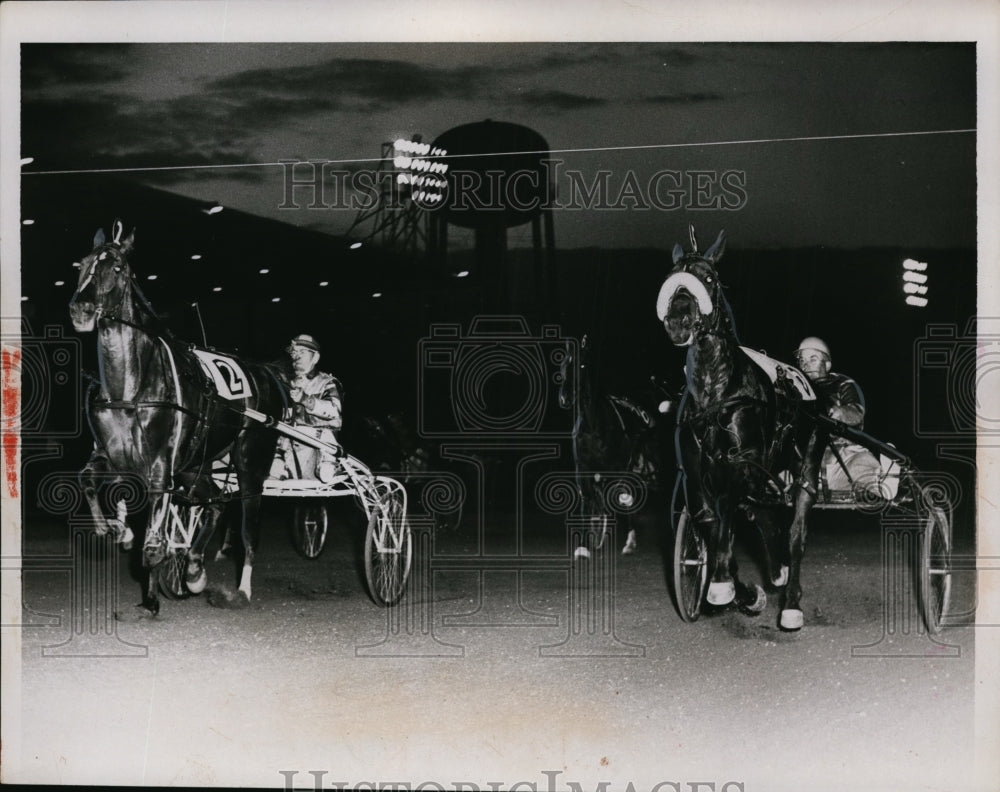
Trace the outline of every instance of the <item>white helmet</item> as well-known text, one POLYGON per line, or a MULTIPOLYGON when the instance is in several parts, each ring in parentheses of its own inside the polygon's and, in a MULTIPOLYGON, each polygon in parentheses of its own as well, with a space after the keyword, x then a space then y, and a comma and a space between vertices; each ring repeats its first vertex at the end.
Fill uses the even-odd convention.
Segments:
POLYGON ((812 350, 817 351, 824 355, 827 361, 831 362, 831 357, 829 349, 826 343, 821 339, 817 337, 806 337, 799 345, 795 353, 796 360, 800 359, 802 354, 806 350, 812 350))

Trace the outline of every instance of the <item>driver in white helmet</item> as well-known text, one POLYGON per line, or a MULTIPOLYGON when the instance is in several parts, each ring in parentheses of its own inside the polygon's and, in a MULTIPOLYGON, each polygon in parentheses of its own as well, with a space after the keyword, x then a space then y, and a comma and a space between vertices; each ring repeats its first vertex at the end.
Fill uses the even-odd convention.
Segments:
MULTIPOLYGON (((828 345, 817 336, 803 339, 795 353, 796 362, 801 371, 809 378, 829 417, 859 430, 863 428, 865 405, 860 387, 848 376, 831 371, 832 361, 828 345)), ((841 437, 833 437, 823 459, 822 467, 827 486, 833 491, 865 490, 880 497, 888 499, 895 497, 899 479, 890 472, 892 462, 886 458, 884 465, 869 449, 841 437)))
MULTIPOLYGON (((317 370, 321 347, 312 335, 301 334, 292 339, 286 351, 291 361, 293 375, 290 384, 290 396, 295 403, 292 409, 292 423, 298 427, 312 427, 311 433, 324 443, 337 446, 336 434, 342 426, 342 390, 340 382, 331 374, 317 370)), ((317 451, 281 435, 270 474, 272 478, 317 478, 326 483, 333 481, 337 468, 335 451, 327 450, 317 451)))

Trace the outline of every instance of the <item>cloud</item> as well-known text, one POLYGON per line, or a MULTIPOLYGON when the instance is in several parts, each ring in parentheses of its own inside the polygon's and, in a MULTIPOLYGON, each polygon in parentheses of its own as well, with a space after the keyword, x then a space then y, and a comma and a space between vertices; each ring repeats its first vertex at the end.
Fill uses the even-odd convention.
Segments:
POLYGON ((534 90, 515 94, 513 100, 519 103, 537 109, 545 109, 555 111, 574 110, 584 108, 606 105, 609 101, 602 98, 555 90, 534 90))
POLYGON ((696 54, 685 48, 675 47, 667 48, 656 48, 652 51, 652 55, 657 61, 663 65, 681 68, 691 66, 704 60, 704 57, 696 54))
POLYGON ((475 95, 480 84, 490 72, 480 67, 471 66, 452 69, 434 68, 398 60, 354 59, 331 59, 319 64, 267 69, 255 69, 210 82, 206 88, 215 97, 233 99, 251 108, 267 110, 286 106, 289 111, 308 112, 314 109, 348 105, 353 101, 391 103, 419 102, 433 99, 475 95))
POLYGON ((135 52, 134 45, 123 44, 112 47, 102 44, 68 46, 56 44, 33 44, 27 43, 22 45, 22 88, 24 95, 30 96, 36 91, 55 86, 71 86, 76 90, 88 85, 103 86, 129 76, 133 70, 130 61, 135 52))
MULTIPOLYGON (((142 168, 158 168, 247 162, 251 160, 251 135, 230 124, 219 124, 220 114, 201 101, 193 98, 164 102, 147 103, 140 107, 121 102, 120 98, 106 94, 92 94, 87 98, 64 100, 29 100, 22 103, 22 148, 24 155, 36 158, 33 168, 40 170, 142 168)), ((178 171, 175 178, 190 178, 191 174, 178 171)))
POLYGON ((653 95, 642 99, 643 103, 656 104, 692 104, 717 101, 727 98, 723 95, 715 92, 677 92, 679 93, 653 95))

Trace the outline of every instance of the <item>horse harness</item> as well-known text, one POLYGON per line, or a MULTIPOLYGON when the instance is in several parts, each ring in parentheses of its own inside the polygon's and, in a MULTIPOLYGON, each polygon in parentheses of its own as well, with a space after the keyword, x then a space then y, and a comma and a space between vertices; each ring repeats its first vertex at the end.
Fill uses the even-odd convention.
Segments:
MULTIPOLYGON (((194 345, 178 343, 156 314, 134 280, 130 276, 129 284, 160 328, 162 333, 152 331, 147 327, 124 317, 116 312, 103 314, 98 318, 129 326, 160 342, 168 360, 174 386, 174 400, 156 399, 139 400, 113 399, 94 399, 91 394, 101 379, 91 374, 86 375, 92 382, 88 394, 92 408, 102 410, 137 410, 143 408, 169 408, 175 412, 174 431, 171 454, 170 482, 167 490, 173 494, 184 494, 175 485, 173 480, 175 472, 187 470, 201 456, 199 476, 204 473, 208 450, 204 445, 207 434, 222 407, 243 416, 242 410, 229 404, 217 395, 210 377, 194 362, 189 354, 194 345), (178 464, 177 456, 179 443, 181 413, 196 419, 190 442, 191 453, 178 464), (187 382, 196 386, 200 392, 201 411, 184 405, 181 377, 187 382), (179 355, 186 365, 179 371, 176 359, 179 355)), ((285 407, 288 406, 285 390, 274 373, 265 368, 277 385, 285 407)), ((232 495, 225 495, 221 500, 230 500, 232 495)), ((202 499, 203 503, 217 499, 202 499)), ((91 425, 92 434, 96 435, 91 425)))

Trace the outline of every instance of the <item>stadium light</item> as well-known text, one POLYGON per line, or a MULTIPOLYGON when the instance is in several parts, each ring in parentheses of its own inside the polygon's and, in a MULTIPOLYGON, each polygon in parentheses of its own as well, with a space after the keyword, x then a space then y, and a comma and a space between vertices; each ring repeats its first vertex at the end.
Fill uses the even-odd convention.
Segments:
POLYGON ((907 304, 919 307, 925 307, 928 302, 927 298, 914 295, 910 295, 905 298, 907 304))
POLYGON ((903 278, 904 282, 909 282, 921 284, 927 282, 928 276, 919 272, 907 270, 903 274, 903 278))

